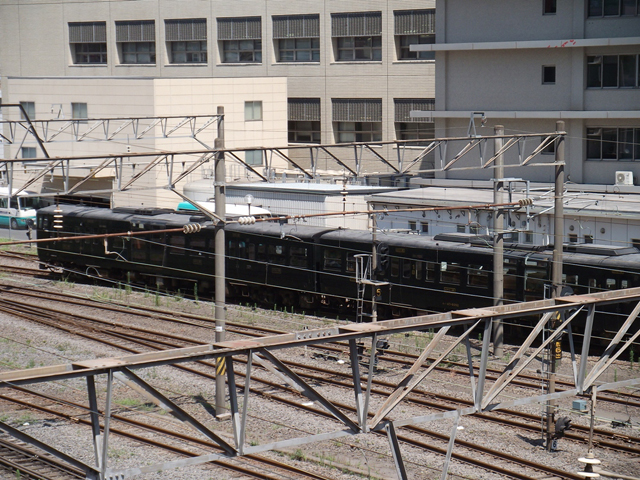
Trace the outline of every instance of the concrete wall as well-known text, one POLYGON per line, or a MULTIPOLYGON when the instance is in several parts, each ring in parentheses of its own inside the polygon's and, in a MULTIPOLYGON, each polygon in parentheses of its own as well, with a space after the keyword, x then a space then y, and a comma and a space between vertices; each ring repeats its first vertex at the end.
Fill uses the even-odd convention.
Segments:
MULTIPOLYGON (((71 117, 71 102, 87 103, 89 116, 95 118, 196 115, 215 115, 218 106, 225 107, 225 146, 238 148, 285 145, 287 140, 287 81, 283 78, 177 78, 171 79, 133 78, 94 78, 90 77, 60 78, 19 78, 9 77, 5 82, 15 101, 35 101, 37 119, 55 118, 60 104, 67 119, 71 117), (262 101, 264 118, 260 121, 244 121, 244 101, 262 101)), ((104 136, 100 127, 81 142, 74 142, 70 128, 46 146, 50 156, 68 156, 118 154, 128 152, 140 153, 160 151, 205 150, 203 145, 188 137, 190 131, 187 127, 176 132, 175 137, 162 138, 160 126, 141 140, 117 138, 110 142, 96 141, 104 136)), ((158 189, 142 193, 117 194, 114 199, 115 205, 139 204, 175 207, 177 196, 158 189)), ((157 169, 135 184, 143 188, 162 187, 167 183, 165 170, 157 169)), ((215 122, 197 136, 212 149, 217 135, 217 126, 215 122)), ((82 164, 75 163, 75 176, 81 178, 100 161, 82 164)), ((7 158, 20 158, 18 146, 6 146, 7 158)), ((34 175, 42 166, 28 164, 23 176, 34 175)), ((230 181, 238 169, 230 157, 227 169, 230 181)), ((198 171, 186 179, 184 183, 200 178, 202 172, 198 171)), ((177 161, 178 167, 183 160, 188 165, 198 157, 186 157, 177 161)), ((35 140, 28 136, 24 146, 36 146, 35 140)), ((136 161, 125 161, 131 175, 136 161)), ((20 116, 14 111, 5 115, 15 120, 20 116)), ((135 167, 139 173, 144 161, 138 161, 135 167)), ((111 176, 114 172, 106 171, 101 176, 111 176)), ((277 166, 284 168, 286 164, 282 161, 277 166)))
MULTIPOLYGON (((557 2, 557 14, 542 15, 542 1, 508 0, 488 1, 448 0, 437 2, 437 39, 440 49, 436 53, 436 137, 466 136, 470 112, 485 111, 488 118, 487 128, 477 133, 484 135, 496 124, 504 125, 506 133, 530 133, 555 131, 555 120, 564 120, 567 133, 565 155, 567 178, 576 183, 614 184, 616 171, 632 171, 637 180, 640 175, 636 162, 608 161, 590 161, 586 159, 586 128, 607 126, 640 128, 640 88, 587 88, 587 57, 594 55, 640 54, 640 21, 640 16, 605 18, 587 17, 587 2, 583 0, 557 2), (556 80, 554 84, 542 84, 542 66, 556 66, 556 80), (550 46, 569 40, 564 48, 547 48, 539 42, 548 40, 550 46), (573 40, 583 41, 582 46, 574 46, 573 40)), ((553 182, 553 167, 506 169, 505 175, 547 182, 553 182)), ((493 171, 475 170, 435 174, 441 178, 490 179, 493 171)), ((460 166, 479 165, 479 154, 473 153, 460 166)), ((514 165, 517 161, 515 149, 504 157, 506 162, 514 165)), ((450 147, 446 157, 451 160, 462 146, 457 149, 450 147)), ((525 154, 539 143, 533 141, 526 144, 525 154)))

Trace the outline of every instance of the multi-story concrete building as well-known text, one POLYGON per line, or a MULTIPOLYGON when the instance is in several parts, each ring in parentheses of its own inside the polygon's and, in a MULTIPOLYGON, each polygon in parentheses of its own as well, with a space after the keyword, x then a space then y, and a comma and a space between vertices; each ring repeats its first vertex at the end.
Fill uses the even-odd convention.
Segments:
MULTIPOLYGON (((434 54, 410 52, 410 44, 427 44, 435 42, 435 0, 301 1, 246 0, 241 2, 145 0, 118 2, 55 0, 51 2, 0 0, 0 60, 5 103, 22 103, 36 118, 57 116, 61 112, 70 117, 129 116, 139 112, 148 115, 214 112, 218 104, 224 106, 227 116, 225 140, 227 147, 282 146, 291 143, 331 143, 422 138, 433 135, 433 123, 410 118, 409 110, 430 110, 434 106, 435 78, 434 54)), ((247 151, 246 162, 259 166, 264 159, 247 151)), ((14 146, 8 147, 8 157, 20 157, 14 146)), ((156 142, 144 146, 151 151, 160 145, 156 142)), ((85 153, 77 144, 72 152, 85 153)))
MULTIPOLYGON (((494 124, 504 125, 506 133, 553 132, 556 120, 564 120, 566 133, 566 180, 575 183, 613 185, 616 181, 616 172, 632 172, 618 175, 619 183, 640 183, 640 6, 637 0, 574 0, 563 2, 552 0, 495 0, 478 2, 473 0, 437 0, 436 5, 436 45, 424 46, 436 55, 436 106, 434 114, 437 137, 466 136, 471 112, 483 112, 488 121, 485 128, 477 128, 480 135, 492 134, 494 124)), ((554 168, 509 168, 504 175, 553 183, 554 168)), ((492 171, 475 169, 436 173, 437 178, 492 179, 492 171)), ((517 163, 518 149, 514 148, 506 155, 505 162, 512 165, 517 163)), ((478 165, 477 157, 470 156, 467 165, 478 165)), ((529 152, 536 146, 530 142, 523 148, 529 152)), ((553 160, 553 149, 549 147, 547 158, 553 160)), ((457 153, 450 148, 446 155, 450 158, 457 153)))

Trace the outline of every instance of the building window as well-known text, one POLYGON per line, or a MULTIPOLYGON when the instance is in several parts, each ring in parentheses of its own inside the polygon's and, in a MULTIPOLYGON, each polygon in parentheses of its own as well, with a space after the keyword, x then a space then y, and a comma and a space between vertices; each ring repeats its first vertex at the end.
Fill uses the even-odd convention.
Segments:
POLYGON ((207 30, 206 19, 180 19, 178 20, 165 20, 165 37, 167 44, 167 49, 169 56, 169 63, 176 64, 207 63, 208 58, 207 51, 207 30))
POLYGON ((594 243, 594 239, 593 235, 584 235, 584 243, 587 244, 592 244, 594 243))
POLYGON ((273 36, 276 49, 278 62, 320 62, 320 38, 319 15, 292 15, 288 16, 273 16, 273 36))
MULTIPOLYGON (((433 139, 435 135, 434 122, 426 122, 424 118, 411 118, 410 111, 433 111, 435 107, 435 99, 394 99, 394 115, 396 135, 396 140, 416 140, 433 139)), ((416 145, 426 144, 426 142, 416 142, 416 145)))
POLYGON ((288 139, 289 143, 321 143, 321 121, 320 98, 290 98, 288 101, 288 139))
POLYGON ((262 151, 260 150, 250 150, 245 152, 245 162, 249 165, 254 166, 258 166, 262 165, 262 151))
POLYGON ((374 142, 382 140, 382 103, 381 99, 332 99, 332 111, 336 143, 365 142, 374 142))
POLYGON ((245 121, 255 121, 262 120, 262 101, 246 101, 245 104, 245 121))
POLYGON ((569 242, 572 243, 577 243, 578 241, 578 235, 576 234, 570 233, 569 235, 568 233, 569 242))
POLYGON ((459 233, 466 233, 466 225, 464 224, 459 224, 457 225, 456 226, 456 232, 459 233))
POLYGON ((83 22, 81 23, 69 23, 69 39, 71 47, 72 56, 74 64, 107 64, 107 55, 106 22, 83 22))
POLYGON ((543 0, 543 15, 555 15, 557 10, 557 0, 543 0))
POLYGON ((548 65, 542 67, 542 84, 550 85, 551 84, 555 84, 556 80, 556 69, 555 65, 548 65))
POLYGON ((637 0, 589 0, 588 5, 588 15, 589 17, 626 16, 634 16, 638 14, 639 9, 637 0))
POLYGON ((116 22, 116 40, 120 57, 120 63, 125 64, 156 64, 155 31, 155 22, 151 20, 149 21, 130 21, 116 22))
POLYGON ((240 18, 217 18, 218 32, 218 40, 221 51, 221 56, 223 63, 262 63, 261 17, 244 17, 240 18))
POLYGON ((409 230, 412 231, 417 231, 417 222, 414 220, 409 220, 408 222, 409 230))
POLYGON ((534 239, 534 235, 533 232, 527 231, 525 231, 524 234, 524 243, 529 244, 533 244, 534 239))
POLYGON ((394 32, 395 36, 396 52, 398 60, 431 60, 435 59, 435 52, 414 52, 410 51, 410 45, 419 44, 435 44, 435 9, 430 9, 426 10, 394 11, 394 32))
POLYGON ((336 61, 382 61, 382 19, 381 12, 364 12, 362 13, 348 13, 332 14, 332 36, 334 44, 336 61))
POLYGON ((22 147, 21 150, 21 158, 25 159, 30 158, 37 158, 36 148, 34 147, 22 147))
POLYGON ((609 55, 587 56, 587 88, 630 88, 639 86, 640 73, 638 71, 638 55, 635 54, 631 55, 609 55))
POLYGON ((382 137, 381 130, 381 123, 375 122, 336 122, 336 142, 339 143, 364 142, 372 142, 381 141, 382 137))
POLYGON ((320 42, 319 38, 299 38, 297 39, 278 39, 278 62, 320 62, 320 42))
POLYGON ((598 128, 587 128, 587 160, 614 160, 627 161, 640 160, 640 128, 629 128, 602 127, 598 128))
POLYGON ((428 234, 429 232, 429 225, 428 221, 422 221, 420 222, 421 228, 421 232, 425 234, 428 234))
POLYGON ((27 120, 27 119, 31 120, 35 119, 35 102, 25 101, 21 101, 20 104, 22 107, 20 114, 22 120, 27 120))
POLYGON ((85 120, 88 119, 88 113, 87 104, 85 103, 73 103, 71 104, 72 114, 72 118, 75 119, 81 119, 85 120))

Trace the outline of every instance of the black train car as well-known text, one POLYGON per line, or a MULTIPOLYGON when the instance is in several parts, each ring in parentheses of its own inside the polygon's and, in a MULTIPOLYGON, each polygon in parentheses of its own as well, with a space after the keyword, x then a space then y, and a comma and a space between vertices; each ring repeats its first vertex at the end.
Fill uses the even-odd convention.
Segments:
MULTIPOLYGON (((123 208, 112 210, 62 205, 62 228, 53 228, 57 207, 39 209, 37 222, 38 238, 177 228, 195 222, 203 224, 200 232, 187 235, 180 232, 100 239, 76 240, 38 244, 38 252, 42 263, 117 279, 164 286, 189 292, 196 286, 202 291, 212 293, 214 281, 214 226, 203 216, 180 213, 165 209, 145 209, 123 208)), ((225 228, 227 288, 230 297, 265 306, 291 306, 310 311, 320 307, 348 314, 355 314, 357 291, 354 254, 371 254, 373 240, 371 232, 343 229, 330 229, 300 225, 263 222, 253 225, 228 224, 225 228)), ((379 318, 491 305, 493 301, 493 251, 489 243, 456 242, 416 235, 379 233, 376 240, 379 263, 376 279, 387 283, 379 288, 379 318)), ((594 245, 568 245, 563 255, 564 265, 563 281, 577 294, 613 289, 640 286, 640 254, 637 249, 594 245)), ((552 251, 548 249, 507 245, 504 252, 504 296, 506 302, 538 300, 548 295, 552 266, 552 251)), ((619 317, 613 312, 603 331, 615 331, 619 317)), ((370 299, 372 292, 367 288, 365 298, 370 299)))

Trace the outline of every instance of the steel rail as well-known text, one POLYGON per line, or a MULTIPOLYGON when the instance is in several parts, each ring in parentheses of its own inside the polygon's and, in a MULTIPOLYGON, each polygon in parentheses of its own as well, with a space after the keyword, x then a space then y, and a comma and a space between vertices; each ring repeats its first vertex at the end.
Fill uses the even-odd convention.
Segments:
MULTIPOLYGON (((434 434, 437 438, 440 435, 440 438, 449 438, 445 435, 442 435, 434 433, 420 427, 413 427, 409 427, 409 429, 433 436, 434 434)), ((400 440, 406 441, 410 443, 416 444, 416 442, 423 444, 425 442, 420 442, 415 440, 409 439, 405 439, 404 437, 400 440)), ((202 375, 203 373, 196 370, 185 368, 184 366, 180 366, 180 367, 197 374, 202 375)), ((464 445, 464 442, 458 441, 459 444, 464 446, 477 448, 477 446, 470 443, 468 445, 464 445)), ((351 406, 345 405, 340 405, 340 407, 349 410, 353 410, 351 406)), ((464 459, 466 457, 458 454, 454 454, 454 458, 464 459)), ((491 451, 491 449, 488 449, 483 452, 486 453, 490 453, 494 455, 498 452, 491 451)), ((528 466, 534 467, 539 469, 539 466, 534 462, 528 466)), ((438 447, 429 446, 429 449, 434 449, 438 450, 438 447)), ((439 449, 441 454, 443 450, 446 454, 446 449, 439 449)), ((553 472, 554 474, 563 473, 565 472, 556 471, 558 472, 553 472)), ((476 461, 466 458, 472 463, 476 461)), ((208 366, 215 367, 215 365, 211 364, 208 366)), ((522 464, 522 459, 517 460, 522 464)), ((323 415, 327 412, 322 411, 323 415)), ((512 458, 518 459, 518 457, 514 457, 512 458)), ((575 478, 573 477, 566 477, 569 478, 575 478)), ((530 478, 528 477, 522 477, 525 478, 530 478)), ((500 473, 505 473, 504 471, 500 473)), ((481 464, 477 464, 481 466, 481 464)), ((201 362, 204 363, 206 362, 201 362)), ((327 379, 322 379, 325 380, 327 379)), ((580 477, 575 477, 578 478, 580 477)))

